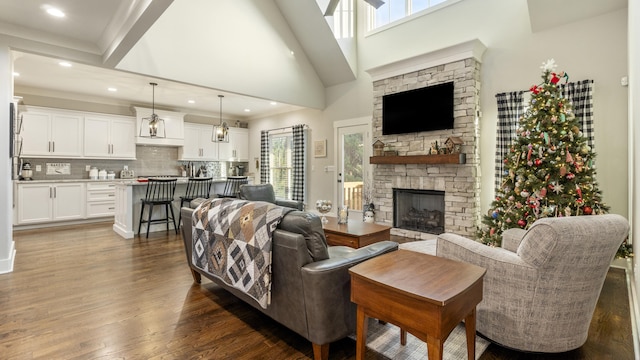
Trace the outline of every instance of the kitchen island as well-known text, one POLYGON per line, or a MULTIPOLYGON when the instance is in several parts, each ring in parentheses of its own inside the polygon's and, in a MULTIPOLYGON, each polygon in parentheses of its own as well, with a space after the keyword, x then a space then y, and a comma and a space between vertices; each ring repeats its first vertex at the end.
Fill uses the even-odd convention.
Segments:
MULTIPOLYGON (((126 239, 133 238, 138 232, 138 227, 140 219, 141 199, 145 197, 147 182, 140 181, 136 179, 124 180, 116 183, 115 200, 115 215, 113 229, 116 233, 126 239)), ((188 178, 178 177, 174 198, 173 206, 177 224, 180 208, 180 197, 185 194, 188 178)), ((223 192, 226 181, 225 177, 218 179, 214 179, 211 191, 212 196, 223 192)), ((162 231, 166 231, 166 224, 152 224, 148 232, 162 231)), ((164 213, 164 207, 154 207, 154 218, 161 217, 164 213)), ((149 224, 142 224, 141 232, 146 234, 146 228, 149 224)))

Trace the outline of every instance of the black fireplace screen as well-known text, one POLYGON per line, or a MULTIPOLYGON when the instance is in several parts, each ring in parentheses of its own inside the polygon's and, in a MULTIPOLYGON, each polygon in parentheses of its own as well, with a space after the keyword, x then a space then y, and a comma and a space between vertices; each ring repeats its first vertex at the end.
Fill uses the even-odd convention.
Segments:
POLYGON ((393 197, 394 227, 409 230, 434 234, 440 234, 444 232, 444 212, 445 208, 444 195, 444 191, 426 190, 402 189, 393 189, 393 197))

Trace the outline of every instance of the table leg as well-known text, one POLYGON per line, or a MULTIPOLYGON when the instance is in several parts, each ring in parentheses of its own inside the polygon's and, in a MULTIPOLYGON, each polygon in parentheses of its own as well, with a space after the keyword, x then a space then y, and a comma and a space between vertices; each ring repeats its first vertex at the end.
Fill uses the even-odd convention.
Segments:
POLYGON ((443 350, 444 340, 440 339, 427 335, 427 340, 428 360, 442 360, 443 356, 443 350))
POLYGON ((400 342, 402 346, 406 345, 407 334, 406 330, 405 330, 401 328, 400 333, 400 342))
POLYGON ((468 360, 475 360, 475 337, 476 327, 475 329, 476 321, 476 311, 475 306, 470 314, 465 317, 465 325, 467 345, 468 360))
POLYGON ((367 317, 362 306, 358 305, 357 309, 356 339, 356 360, 364 360, 364 358, 366 347, 367 327, 368 329, 367 317))

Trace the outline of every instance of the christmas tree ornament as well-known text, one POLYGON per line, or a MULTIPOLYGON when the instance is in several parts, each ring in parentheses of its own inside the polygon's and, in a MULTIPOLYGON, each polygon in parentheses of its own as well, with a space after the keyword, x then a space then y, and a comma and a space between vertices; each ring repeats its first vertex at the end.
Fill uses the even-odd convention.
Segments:
POLYGON ((586 215, 591 215, 593 211, 591 207, 588 206, 584 206, 583 209, 583 213, 586 215))

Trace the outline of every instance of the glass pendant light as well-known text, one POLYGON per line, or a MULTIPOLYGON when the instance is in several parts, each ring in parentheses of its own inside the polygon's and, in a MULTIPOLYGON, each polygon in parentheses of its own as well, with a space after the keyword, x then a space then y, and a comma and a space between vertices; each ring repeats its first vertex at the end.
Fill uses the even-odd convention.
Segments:
POLYGON ((151 81, 150 85, 152 85, 153 92, 152 93, 152 113, 149 117, 141 118, 140 130, 139 137, 155 138, 166 138, 165 125, 165 121, 158 116, 155 112, 155 88, 158 84, 151 81))
POLYGON ((229 143, 229 127, 227 123, 223 121, 222 114, 222 100, 225 95, 218 95, 220 102, 220 110, 219 117, 220 121, 219 125, 214 125, 213 128, 212 138, 211 141, 214 142, 222 142, 229 143))

